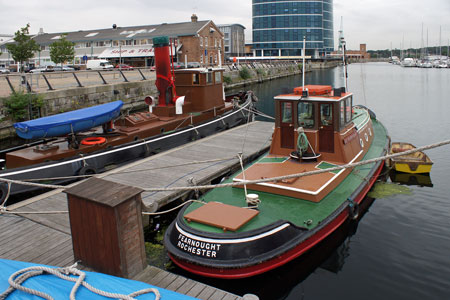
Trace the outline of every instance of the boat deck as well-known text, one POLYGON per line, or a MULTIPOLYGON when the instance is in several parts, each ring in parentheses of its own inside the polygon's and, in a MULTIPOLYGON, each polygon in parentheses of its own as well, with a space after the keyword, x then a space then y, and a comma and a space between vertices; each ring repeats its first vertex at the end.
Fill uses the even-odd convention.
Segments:
MULTIPOLYGON (((249 189, 248 193, 257 193, 261 202, 259 205, 259 214, 246 224, 235 232, 243 232, 257 229, 275 222, 279 220, 286 220, 291 222, 297 226, 312 229, 318 225, 341 205, 360 184, 369 173, 374 164, 369 164, 354 168, 350 174, 330 193, 317 203, 296 198, 249 189), (335 199, 342 199, 338 201, 335 199)), ((243 188, 223 188, 210 191, 202 200, 209 202, 214 201, 236 206, 243 207, 247 206, 243 188)), ((374 139, 370 148, 362 160, 374 158, 381 156, 386 146, 387 134, 386 130, 380 122, 373 120, 374 139)), ((190 222, 189 226, 202 231, 222 233, 223 229, 194 222, 190 222)), ((185 212, 186 214, 198 208, 201 204, 193 203, 185 212)), ((259 160, 260 163, 266 160, 273 160, 273 158, 266 157, 259 160)), ((308 180, 303 177, 297 181, 308 180)), ((334 175, 330 173, 330 178, 334 175)), ((314 167, 315 163, 310 166, 314 167)), ((247 175, 245 179, 249 179, 247 175)))
MULTIPOLYGON (((273 123, 259 122, 253 122, 248 125, 248 130, 244 125, 153 156, 97 176, 107 180, 124 184, 141 187, 182 186, 187 185, 187 178, 194 177, 198 184, 208 183, 219 176, 225 174, 239 165, 239 161, 235 159, 230 159, 223 161, 190 165, 182 165, 189 162, 228 158, 243 150, 244 157, 254 156, 264 152, 268 149, 272 132, 273 123)), ((0 258, 60 266, 70 265, 74 261, 70 228, 68 214, 10 215, 1 214, 0 219, 0 258)), ((202 299, 240 299, 240 297, 159 269, 154 267, 149 267, 138 275, 135 279, 202 299)), ((67 197, 61 190, 55 190, 7 207, 10 211, 67 211, 67 197)), ((153 211, 185 194, 187 192, 143 192, 142 198, 147 210, 153 211)))

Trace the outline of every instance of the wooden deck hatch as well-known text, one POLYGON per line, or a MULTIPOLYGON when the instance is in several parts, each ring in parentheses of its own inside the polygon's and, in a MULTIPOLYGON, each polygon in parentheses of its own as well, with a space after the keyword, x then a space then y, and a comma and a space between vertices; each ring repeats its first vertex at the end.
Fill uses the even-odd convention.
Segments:
POLYGON ((193 221, 204 224, 220 228, 226 231, 236 231, 245 224, 257 215, 258 215, 259 211, 251 209, 238 207, 217 202, 210 202, 185 215, 184 218, 189 222, 193 221))

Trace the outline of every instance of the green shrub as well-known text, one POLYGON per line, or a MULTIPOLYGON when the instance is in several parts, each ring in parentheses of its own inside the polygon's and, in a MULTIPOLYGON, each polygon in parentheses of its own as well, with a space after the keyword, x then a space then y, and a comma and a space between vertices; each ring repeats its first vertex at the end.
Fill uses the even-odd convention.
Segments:
POLYGON ((257 68, 259 69, 256 69, 256 73, 261 76, 265 76, 266 74, 265 70, 261 68, 257 68))
POLYGON ((230 76, 224 75, 223 77, 223 81, 227 84, 231 84, 232 82, 232 78, 230 76))
POLYGON ((4 104, 5 110, 8 116, 10 116, 13 120, 18 121, 22 121, 28 118, 29 108, 34 109, 43 107, 44 103, 43 97, 39 95, 31 94, 26 94, 22 91, 18 91, 11 94, 9 98, 4 99, 4 104))
POLYGON ((247 67, 243 67, 239 72, 239 76, 243 79, 245 80, 251 78, 251 75, 249 69, 247 67))

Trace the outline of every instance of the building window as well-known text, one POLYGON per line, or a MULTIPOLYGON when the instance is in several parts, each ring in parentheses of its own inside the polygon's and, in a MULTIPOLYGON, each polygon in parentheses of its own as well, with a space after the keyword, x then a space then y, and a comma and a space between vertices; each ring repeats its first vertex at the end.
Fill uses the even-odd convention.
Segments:
POLYGON ((205 47, 208 47, 208 37, 205 37, 205 47))
POLYGON ((200 63, 203 64, 203 54, 201 54, 200 59, 200 63))
POLYGON ((203 37, 199 37, 200 43, 200 47, 203 47, 203 37))

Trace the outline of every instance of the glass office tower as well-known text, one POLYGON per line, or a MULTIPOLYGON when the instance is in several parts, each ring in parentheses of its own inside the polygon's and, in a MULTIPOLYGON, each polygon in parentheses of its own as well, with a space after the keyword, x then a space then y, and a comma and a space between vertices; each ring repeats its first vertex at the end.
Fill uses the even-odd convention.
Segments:
POLYGON ((306 54, 317 58, 334 50, 333 24, 333 0, 299 0, 295 1, 283 0, 253 0, 253 49, 255 56, 301 56, 303 47, 303 37, 306 36, 306 54))

